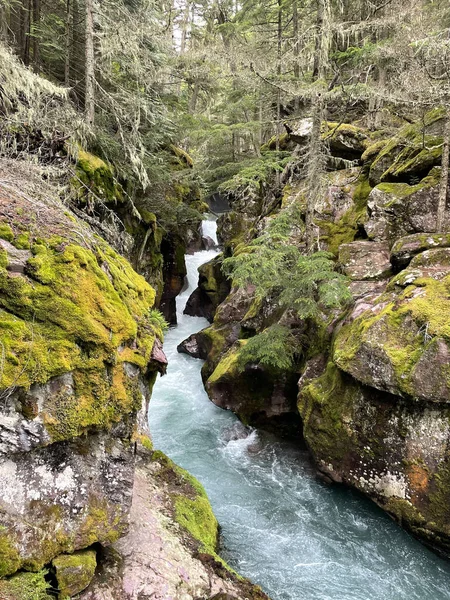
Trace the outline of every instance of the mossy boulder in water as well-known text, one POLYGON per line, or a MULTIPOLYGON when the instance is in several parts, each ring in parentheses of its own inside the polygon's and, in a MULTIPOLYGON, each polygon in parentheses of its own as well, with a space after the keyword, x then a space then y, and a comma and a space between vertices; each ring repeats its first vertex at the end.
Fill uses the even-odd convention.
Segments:
POLYGON ((256 363, 250 363, 244 366, 240 363, 240 350, 246 341, 241 339, 221 358, 214 370, 207 380, 205 386, 209 397, 217 406, 232 411, 239 416, 243 423, 274 430, 280 433, 294 434, 298 432, 299 422, 295 404, 297 375, 291 371, 285 371, 256 363))
POLYGON ((203 317, 212 322, 218 306, 227 296, 230 291, 230 283, 222 272, 223 255, 221 254, 198 268, 199 276, 197 289, 193 292, 189 298, 184 311, 187 315, 203 317))

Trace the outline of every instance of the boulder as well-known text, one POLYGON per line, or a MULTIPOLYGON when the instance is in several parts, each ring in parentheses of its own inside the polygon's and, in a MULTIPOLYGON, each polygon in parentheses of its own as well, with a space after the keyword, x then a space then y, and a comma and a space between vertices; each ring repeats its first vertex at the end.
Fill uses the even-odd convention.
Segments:
POLYGON ((183 313, 192 316, 196 316, 203 317, 212 322, 217 308, 220 304, 227 296, 230 290, 230 286, 229 282, 222 272, 223 255, 220 254, 208 262, 202 265, 198 268, 199 274, 198 286, 191 295, 187 302, 183 313))
POLYGON ((419 399, 426 402, 446 403, 450 402, 450 382, 448 375, 450 364, 450 331, 446 315, 450 309, 447 287, 450 283, 450 274, 437 281, 430 277, 410 280, 406 289, 396 286, 396 279, 403 276, 401 272, 389 285, 386 293, 372 297, 365 297, 356 302, 352 312, 337 333, 333 351, 333 359, 338 366, 361 383, 413 401, 419 399))
POLYGON ((352 124, 328 122, 326 130, 323 134, 323 137, 329 146, 332 155, 349 160, 355 159, 359 159, 369 144, 369 139, 366 131, 352 124))
POLYGON ((205 358, 202 353, 198 343, 197 334, 193 334, 185 340, 180 343, 177 347, 177 351, 180 353, 184 353, 194 358, 205 358))
POLYGON ((382 182, 402 182, 411 184, 427 176, 432 168, 440 165, 442 154, 442 136, 445 113, 442 109, 436 109, 425 115, 423 122, 404 125, 397 134, 381 147, 376 159, 371 162, 369 179, 372 185, 376 185, 382 182))
POLYGON ((414 256, 428 250, 436 248, 446 248, 450 247, 450 234, 423 233, 419 233, 406 236, 399 239, 395 242, 391 249, 390 259, 392 264, 395 269, 399 270, 408 266, 414 256))
POLYGON ((384 242, 378 242, 356 241, 349 244, 342 244, 339 248, 339 263, 344 274, 356 281, 374 280, 374 281, 386 279, 391 275, 392 269, 390 261, 389 246, 384 242))
POLYGON ((211 237, 207 236, 202 236, 201 240, 202 242, 202 246, 204 250, 208 250, 213 249, 216 247, 216 243, 215 242, 211 237))
POLYGON ((297 375, 293 372, 277 370, 258 364, 248 364, 242 369, 239 365, 239 349, 242 342, 238 340, 235 345, 223 355, 206 382, 205 387, 211 401, 218 406, 227 410, 232 410, 244 423, 275 431, 279 434, 299 435, 300 427, 300 422, 295 404, 297 375))
MULTIPOLYGON (((411 234, 435 232, 436 228, 436 219, 439 193, 438 178, 439 173, 435 172, 415 185, 409 185, 405 183, 398 183, 380 184, 371 191, 368 202, 369 220, 364 226, 369 239, 376 241, 387 241, 391 248, 398 239, 411 234)), ((445 215, 446 223, 450 225, 450 216, 447 210, 445 215)))
POLYGON ((55 572, 55 576, 58 584, 59 596, 61 600, 74 596, 86 589, 92 580, 97 566, 96 552, 92 550, 86 550, 84 551, 75 553, 71 555, 61 555, 52 560, 52 565, 55 572))

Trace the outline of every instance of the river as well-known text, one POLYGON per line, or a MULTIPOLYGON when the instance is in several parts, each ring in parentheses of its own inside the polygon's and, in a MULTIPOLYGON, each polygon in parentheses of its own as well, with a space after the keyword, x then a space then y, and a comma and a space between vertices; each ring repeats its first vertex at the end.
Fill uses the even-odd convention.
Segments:
MULTIPOLYGON (((218 408, 210 402, 203 387, 200 373, 202 362, 177 352, 176 347, 183 339, 209 325, 206 320, 181 314, 187 299, 196 286, 198 277, 197 268, 216 254, 214 249, 187 256, 188 286, 177 299, 178 325, 167 333, 164 348, 169 361, 168 374, 156 381, 150 406, 150 429, 155 446, 197 477, 205 487, 222 528, 222 555, 233 568, 259 585, 275 600, 450 600, 450 563, 438 557, 402 530, 371 502, 348 489, 323 484, 317 480, 306 453, 292 444, 255 430, 246 439, 237 439, 242 429, 234 414, 218 408)), ((215 237, 214 222, 204 222, 204 234, 215 237)))

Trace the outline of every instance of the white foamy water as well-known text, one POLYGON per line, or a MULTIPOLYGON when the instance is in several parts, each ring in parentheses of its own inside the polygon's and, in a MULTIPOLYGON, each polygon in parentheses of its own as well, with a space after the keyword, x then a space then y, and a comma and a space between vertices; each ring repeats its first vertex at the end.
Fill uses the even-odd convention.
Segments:
MULTIPOLYGON (((369 501, 344 488, 327 486, 317 481, 307 455, 293 445, 253 430, 248 437, 233 414, 215 407, 209 400, 203 388, 200 373, 202 362, 176 351, 177 345, 191 334, 207 326, 207 320, 181 314, 185 304, 197 283, 197 267, 217 255, 215 250, 186 256, 189 286, 177 299, 178 326, 168 332, 164 346, 169 362, 167 375, 157 380, 150 405, 150 427, 155 446, 165 452, 176 462, 194 474, 205 486, 222 529, 224 558, 238 571, 260 585, 275 600, 450 600, 450 563, 439 558, 403 531, 369 501)), ((205 222, 203 231, 214 240, 215 222, 205 222)))

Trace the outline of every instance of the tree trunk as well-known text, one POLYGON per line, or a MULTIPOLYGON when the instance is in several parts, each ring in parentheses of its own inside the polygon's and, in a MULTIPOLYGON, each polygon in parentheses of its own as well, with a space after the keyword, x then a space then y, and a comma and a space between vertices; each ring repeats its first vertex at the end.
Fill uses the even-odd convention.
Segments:
MULTIPOLYGON (((39 74, 40 68, 40 41, 38 36, 35 31, 32 39, 33 55, 33 66, 35 71, 39 74)), ((41 18, 41 4, 40 0, 33 0, 33 26, 39 25, 41 18)))
POLYGON ((443 150, 442 152, 441 171, 438 206, 437 213, 437 218, 436 231, 441 234, 445 228, 445 217, 449 179, 450 137, 450 111, 447 110, 446 118, 444 128, 443 150))
POLYGON ((187 41, 187 37, 188 29, 190 21, 190 12, 191 4, 190 0, 186 0, 185 10, 183 18, 181 34, 180 50, 180 54, 184 54, 186 49, 187 41))
POLYGON ((71 0, 66 0, 65 32, 65 53, 64 76, 64 83, 66 87, 70 87, 70 69, 71 47, 72 43, 71 36, 71 0))
POLYGON ((315 100, 312 117, 313 121, 310 139, 307 168, 307 203, 305 219, 306 239, 306 247, 308 253, 312 253, 315 245, 314 236, 314 215, 317 198, 321 194, 322 160, 322 150, 321 127, 322 118, 324 107, 323 95, 318 93, 315 100))
POLYGON ((8 19, 7 8, 0 1, 0 40, 6 42, 8 38, 8 19))
POLYGON ((22 11, 22 60, 26 66, 30 64, 30 39, 31 17, 31 0, 27 0, 24 4, 22 11))
MULTIPOLYGON (((281 85, 281 81, 280 81, 282 69, 281 70, 282 47, 282 0, 278 0, 277 36, 277 68, 278 84, 281 85)), ((276 111, 277 111, 276 118, 276 150, 278 154, 280 150, 281 122, 281 91, 279 87, 277 88, 276 111)), ((280 188, 280 179, 281 175, 278 169, 276 172, 276 184, 277 192, 280 188)))
POLYGON ((313 62, 313 77, 316 81, 321 75, 321 67, 322 43, 324 11, 324 0, 317 0, 316 32, 315 39, 314 64, 313 62))
POLYGON ((85 73, 85 116, 89 125, 93 125, 95 118, 95 67, 94 44, 94 32, 93 9, 93 0, 86 0, 86 33, 85 52, 86 56, 85 73))
POLYGON ((189 104, 189 112, 190 114, 194 114, 196 109, 200 87, 198 81, 196 81, 193 85, 192 89, 192 93, 190 97, 189 104))
MULTIPOLYGON (((299 33, 298 10, 298 0, 293 0, 293 36, 294 38, 293 45, 294 67, 293 65, 294 76, 296 80, 300 80, 300 64, 299 60, 300 56, 299 39, 299 33)), ((297 115, 299 111, 300 104, 298 95, 295 96, 294 103, 294 114, 297 115)))

